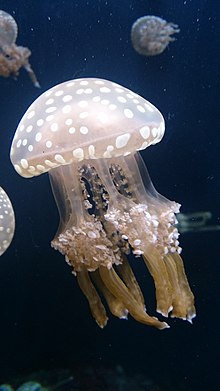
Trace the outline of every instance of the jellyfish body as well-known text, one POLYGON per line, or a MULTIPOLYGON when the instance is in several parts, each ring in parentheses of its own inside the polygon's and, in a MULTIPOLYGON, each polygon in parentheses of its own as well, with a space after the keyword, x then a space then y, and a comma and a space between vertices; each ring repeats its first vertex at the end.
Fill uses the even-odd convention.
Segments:
POLYGON ((4 11, 0 10, 0 76, 7 77, 11 75, 18 76, 20 68, 24 67, 28 73, 35 87, 39 87, 40 86, 35 74, 29 62, 29 58, 32 52, 27 48, 22 46, 16 46, 17 31, 18 31, 16 22, 12 16, 4 11))
POLYGON ((1 186, 0 189, 0 256, 6 251, 10 244, 13 238, 15 227, 15 222, 14 211, 10 200, 8 196, 1 186))
POLYGON ((49 171, 52 188, 60 214, 60 225, 51 246, 60 251, 71 266, 81 289, 87 298, 93 316, 100 327, 104 327, 108 318, 101 297, 104 297, 112 314, 120 318, 126 318, 128 313, 139 322, 155 326, 161 329, 169 326, 165 322, 147 314, 143 295, 126 256, 132 252, 136 258, 142 257, 155 282, 157 305, 157 311, 166 316, 170 315, 190 320, 195 316, 194 299, 185 274, 179 246, 175 215, 179 210, 179 204, 168 200, 159 194, 153 186, 146 168, 137 151, 145 148, 160 141, 164 133, 164 120, 159 110, 143 98, 129 90, 111 81, 88 78, 66 82, 52 88, 43 94, 32 104, 23 117, 14 136, 11 149, 11 160, 17 172, 24 177, 33 177, 49 171))
POLYGON ((178 25, 171 23, 166 22, 165 20, 159 17, 149 15, 140 18, 136 20, 132 26, 131 33, 131 39, 133 47, 139 54, 147 56, 152 56, 157 55, 163 52, 166 48, 170 42, 176 39, 170 36, 179 32, 178 25))

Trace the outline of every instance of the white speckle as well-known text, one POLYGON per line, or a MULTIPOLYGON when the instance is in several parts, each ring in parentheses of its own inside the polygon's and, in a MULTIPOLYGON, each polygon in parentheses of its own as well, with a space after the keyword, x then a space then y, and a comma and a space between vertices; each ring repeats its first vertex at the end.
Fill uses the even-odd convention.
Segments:
POLYGON ((44 93, 45 98, 46 97, 48 97, 52 94, 52 90, 51 89, 49 90, 44 93))
POLYGON ((154 109, 149 103, 145 103, 145 107, 146 107, 148 111, 153 112, 154 110, 154 109))
POLYGON ((133 99, 133 102, 136 104, 140 103, 139 102, 139 100, 135 99, 133 99))
POLYGON ((88 149, 88 153, 90 158, 94 157, 95 153, 95 149, 94 145, 89 145, 88 149))
POLYGON ((138 112, 139 111, 143 113, 145 112, 145 108, 143 106, 139 105, 137 105, 138 112))
POLYGON ((54 158, 57 162, 61 164, 65 164, 66 162, 62 155, 58 154, 57 153, 54 157, 54 158))
POLYGON ((88 116, 88 112, 81 112, 79 115, 80 118, 83 119, 87 117, 88 116))
POLYGON ((88 85, 88 81, 84 80, 82 80, 81 82, 80 80, 80 85, 85 85, 83 86, 88 85))
POLYGON ((125 117, 130 118, 128 119, 133 118, 134 114, 133 113, 130 109, 124 109, 124 113, 125 117))
POLYGON ((105 83, 101 80, 97 80, 93 83, 103 85, 105 83))
POLYGON ((116 86, 115 91, 119 93, 123 93, 125 91, 121 88, 117 87, 116 86))
POLYGON ((28 147, 28 151, 31 152, 33 151, 33 145, 30 144, 28 147))
POLYGON ((21 175, 22 174, 22 170, 20 166, 16 164, 15 163, 14 167, 17 172, 21 175))
POLYGON ((80 95, 81 94, 85 91, 83 90, 85 89, 81 88, 76 90, 76 94, 80 95))
POLYGON ((79 107, 83 108, 88 106, 88 102, 84 100, 80 101, 79 100, 78 105, 79 107))
POLYGON ((134 98, 133 97, 133 95, 128 93, 128 94, 125 95, 130 99, 134 98))
POLYGON ((27 169, 28 167, 28 161, 25 159, 21 159, 20 163, 21 163, 22 168, 27 169))
POLYGON ((54 103, 54 99, 52 98, 48 99, 45 103, 46 105, 50 105, 50 104, 54 103))
POLYGON ((65 114, 69 113, 71 110, 71 105, 67 105, 62 108, 62 112, 65 114))
POLYGON ((91 88, 87 88, 83 91, 87 94, 89 94, 93 93, 93 90, 91 88))
POLYGON ((46 121, 49 122, 53 120, 54 116, 55 115, 50 115, 46 117, 46 121))
POLYGON ((28 171, 28 172, 33 173, 37 170, 36 169, 34 166, 29 166, 28 171))
POLYGON ((32 131, 33 127, 34 126, 31 125, 27 126, 26 131, 28 133, 30 133, 32 131))
POLYGON ((28 145, 27 144, 27 139, 23 139, 22 144, 24 146, 28 145))
POLYGON ((120 96, 119 97, 118 95, 117 100, 122 103, 126 103, 127 101, 124 97, 120 96))
POLYGON ((74 150, 73 151, 73 155, 76 159, 81 160, 84 158, 84 152, 82 148, 78 148, 74 150))
POLYGON ((140 131, 141 136, 145 139, 149 138, 150 134, 150 128, 147 126, 143 126, 145 127, 140 128, 139 133, 140 131))
POLYGON ((88 133, 88 128, 85 126, 81 126, 80 129, 80 133, 85 135, 86 134, 88 133))
POLYGON ((135 241, 134 239, 134 244, 135 246, 139 246, 141 244, 141 240, 140 239, 136 239, 135 241))
POLYGON ((37 126, 40 127, 43 125, 44 121, 43 119, 39 119, 38 121, 37 119, 37 126))
POLYGON ((46 146, 47 148, 51 148, 52 147, 52 143, 49 139, 47 142, 46 140, 46 146))
POLYGON ((151 132, 154 138, 156 138, 158 135, 158 128, 153 128, 152 127, 151 132))
POLYGON ((114 104, 110 104, 109 107, 110 110, 114 110, 118 107, 114 104))
POLYGON ((109 100, 105 99, 103 99, 103 101, 102 99, 100 103, 104 105, 105 105, 109 104, 109 100))
POLYGON ((22 124, 21 126, 20 124, 19 130, 21 133, 24 129, 26 127, 22 124))
POLYGON ((38 163, 36 167, 37 169, 37 170, 41 172, 45 172, 45 167, 43 165, 39 164, 38 163))
POLYGON ((129 151, 126 152, 125 153, 124 151, 123 156, 127 156, 131 154, 131 152, 129 151))
POLYGON ((67 85, 66 83, 66 87, 71 87, 75 85, 75 82, 71 81, 73 82, 69 82, 67 85))
POLYGON ((101 87, 100 90, 100 92, 105 93, 109 93, 112 91, 107 87, 101 87))
POLYGON ((57 123, 53 123, 50 127, 50 128, 52 132, 56 132, 58 129, 58 124, 57 123))
POLYGON ((63 90, 59 90, 55 92, 55 96, 60 96, 65 92, 63 90))
POLYGON ((96 96, 92 98, 92 101, 97 102, 99 102, 101 98, 100 96, 96 96))
POLYGON ((97 237, 96 233, 93 231, 88 231, 87 235, 88 235, 89 238, 93 239, 97 237))
POLYGON ((46 165, 53 168, 53 167, 57 167, 57 163, 55 163, 47 159, 46 158, 45 163, 46 165))
POLYGON ((46 118, 47 123, 48 122, 52 121, 52 120, 54 117, 55 116, 51 114, 52 115, 48 115, 46 118))
POLYGON ((18 149, 21 145, 22 144, 22 140, 20 139, 19 139, 16 144, 16 146, 18 149))
POLYGON ((66 125, 68 126, 72 124, 73 122, 74 121, 70 118, 68 118, 65 122, 66 125))
POLYGON ((53 106, 48 108, 44 111, 47 113, 51 113, 57 110, 57 107, 53 106))
POLYGON ((114 146, 113 145, 109 145, 108 144, 107 149, 108 152, 112 152, 114 150, 114 146))
POLYGON ((128 142, 130 138, 130 134, 128 133, 121 135, 116 138, 116 143, 115 141, 116 148, 122 148, 127 145, 128 142))
POLYGON ((64 102, 68 102, 72 100, 72 96, 70 95, 65 95, 64 97, 63 95, 62 101, 64 102))
POLYGON ((76 130, 75 127, 70 127, 68 131, 69 131, 70 134, 74 134, 76 130))
POLYGON ((40 132, 38 132, 35 137, 35 139, 38 143, 42 138, 42 133, 40 132))
POLYGON ((30 119, 33 117, 34 117, 35 113, 35 111, 33 110, 27 114, 27 118, 30 119))

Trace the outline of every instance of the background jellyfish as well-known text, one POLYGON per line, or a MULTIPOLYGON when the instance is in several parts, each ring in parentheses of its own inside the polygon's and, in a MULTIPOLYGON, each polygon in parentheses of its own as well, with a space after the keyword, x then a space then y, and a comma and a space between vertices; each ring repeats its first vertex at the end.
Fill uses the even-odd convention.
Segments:
POLYGON ((6 251, 10 244, 12 240, 14 234, 15 226, 15 222, 14 211, 10 200, 8 196, 1 186, 0 188, 0 256, 6 251))
POLYGON ((11 148, 11 160, 17 172, 22 176, 28 178, 49 172, 54 196, 56 200, 60 216, 60 225, 51 246, 60 251, 71 266, 80 287, 87 299, 93 316, 100 327, 104 327, 108 319, 101 297, 104 297, 112 314, 120 318, 126 318, 128 313, 137 321, 162 329, 168 327, 167 323, 147 314, 143 295, 127 258, 131 251, 135 257, 142 257, 154 280, 157 300, 157 311, 166 317, 170 314, 174 317, 190 320, 195 316, 194 299, 185 274, 178 239, 175 214, 179 212, 180 205, 161 196, 153 186, 145 166, 137 151, 159 142, 164 135, 164 120, 159 110, 143 98, 122 86, 107 80, 89 78, 74 80, 57 85, 40 96, 29 108, 24 115, 16 131, 11 148))
POLYGON ((211 231, 220 230, 220 224, 211 224, 210 221, 211 221, 213 217, 211 212, 209 211, 198 211, 200 212, 184 213, 179 213, 177 217, 178 223, 178 227, 180 232, 183 233, 193 231, 191 232, 211 231))
POLYGON ((170 36, 179 32, 178 25, 171 23, 166 22, 165 20, 159 17, 149 15, 142 17, 136 20, 132 26, 131 31, 131 39, 133 47, 138 53, 147 56, 152 56, 157 55, 163 52, 166 48, 170 42, 176 39, 170 36))
POLYGON ((11 75, 18 76, 20 68, 24 67, 28 73, 35 87, 40 87, 40 86, 35 74, 32 69, 28 59, 30 58, 31 52, 28 48, 21 46, 17 46, 15 42, 16 42, 17 34, 18 31, 16 22, 12 16, 4 11, 0 10, 0 76, 7 77, 11 75))

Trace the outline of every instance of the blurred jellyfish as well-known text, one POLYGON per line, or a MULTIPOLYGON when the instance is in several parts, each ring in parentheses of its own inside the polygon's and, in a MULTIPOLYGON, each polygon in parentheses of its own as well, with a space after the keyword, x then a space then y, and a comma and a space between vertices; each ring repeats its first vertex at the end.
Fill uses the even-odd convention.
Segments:
POLYGON ((133 47, 138 53, 147 56, 152 56, 157 55, 163 52, 166 48, 170 42, 176 40, 171 35, 179 32, 178 25, 171 23, 166 22, 165 20, 159 17, 149 15, 142 17, 136 20, 132 26, 131 33, 131 39, 133 47))
POLYGON ((16 22, 12 16, 4 11, 0 10, 0 76, 7 77, 11 75, 18 76, 20 68, 24 67, 28 73, 35 87, 40 87, 40 86, 35 74, 32 69, 28 59, 30 58, 31 52, 28 48, 21 46, 17 46, 15 42, 16 42, 17 34, 18 30, 16 22))
POLYGON ((14 234, 15 226, 15 220, 14 211, 12 205, 8 196, 4 190, 0 187, 0 256, 6 251, 10 244, 12 240, 14 234))
POLYGON ((180 213, 177 217, 179 230, 181 233, 190 232, 209 231, 213 231, 220 230, 220 224, 209 224, 212 219, 212 213, 209 211, 200 211, 202 212, 184 213, 186 214, 180 213))
POLYGON ((49 389, 44 388, 40 383, 33 381, 29 381, 24 383, 16 390, 19 391, 46 391, 49 389))

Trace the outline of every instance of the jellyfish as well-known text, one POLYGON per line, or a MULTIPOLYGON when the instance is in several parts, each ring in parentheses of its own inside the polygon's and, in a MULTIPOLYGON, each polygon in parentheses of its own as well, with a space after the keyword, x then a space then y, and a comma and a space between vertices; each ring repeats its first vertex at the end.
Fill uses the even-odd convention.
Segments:
POLYGON ((18 30, 16 22, 12 16, 4 11, 0 10, 0 76, 7 77, 11 75, 18 76, 20 68, 24 67, 24 69, 28 72, 29 76, 35 87, 40 87, 39 83, 33 70, 29 62, 29 58, 31 54, 31 52, 28 48, 21 46, 16 45, 17 34, 18 30))
POLYGON ((100 327, 104 327, 108 319, 105 303, 112 314, 120 318, 127 318, 129 313, 136 321, 162 329, 169 326, 166 322, 148 314, 142 291, 129 262, 129 254, 133 253, 134 257, 138 260, 142 258, 154 280, 157 304, 157 312, 167 317, 169 313, 174 317, 190 320, 195 316, 194 298, 185 274, 178 238, 175 214, 179 212, 180 205, 174 201, 170 201, 158 193, 151 182, 147 169, 138 152, 162 140, 165 128, 163 116, 155 106, 137 94, 114 82, 96 78, 86 78, 68 81, 53 87, 44 93, 33 102, 19 123, 12 142, 10 155, 12 164, 17 172, 26 179, 48 172, 53 192, 60 215, 60 223, 55 236, 51 243, 53 248, 61 252, 71 267, 81 289, 88 301, 92 315, 100 327))
POLYGON ((133 47, 139 54, 147 56, 152 56, 157 55, 163 52, 166 48, 170 42, 176 39, 170 36, 179 32, 178 25, 171 23, 166 22, 164 19, 155 16, 149 15, 140 18, 136 20, 132 26, 131 31, 131 39, 133 47))
POLYGON ((210 224, 210 220, 212 220, 213 216, 211 212, 209 211, 197 211, 199 212, 185 213, 179 213, 177 218, 178 222, 179 232, 181 233, 192 232, 211 231, 220 230, 220 224, 210 224))
POLYGON ((0 189, 0 256, 6 251, 10 244, 13 238, 15 227, 15 220, 14 211, 10 200, 8 196, 1 186, 0 189))

